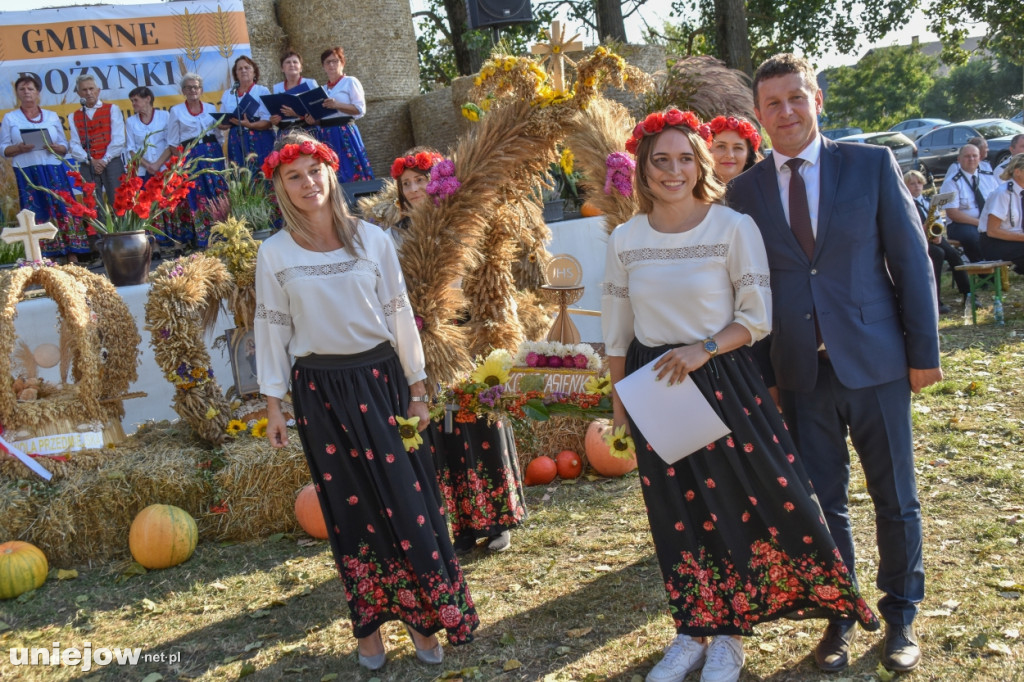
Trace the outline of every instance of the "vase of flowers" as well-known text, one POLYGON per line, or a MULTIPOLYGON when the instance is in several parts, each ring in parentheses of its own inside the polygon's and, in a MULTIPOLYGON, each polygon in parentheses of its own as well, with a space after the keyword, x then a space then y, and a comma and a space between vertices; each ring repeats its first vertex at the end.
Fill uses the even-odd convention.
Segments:
POLYGON ((171 216, 195 185, 195 178, 209 171, 196 169, 199 159, 188 154, 201 136, 185 147, 179 147, 159 172, 144 179, 137 174, 142 152, 133 155, 115 191, 113 206, 98 203, 95 183, 85 182, 80 173, 69 165, 68 174, 77 193, 62 190, 56 191, 28 182, 33 188, 45 191, 63 202, 71 216, 85 221, 101 235, 97 246, 109 279, 116 286, 139 284, 146 282, 152 255, 154 234, 165 235, 157 226, 165 215, 171 216))

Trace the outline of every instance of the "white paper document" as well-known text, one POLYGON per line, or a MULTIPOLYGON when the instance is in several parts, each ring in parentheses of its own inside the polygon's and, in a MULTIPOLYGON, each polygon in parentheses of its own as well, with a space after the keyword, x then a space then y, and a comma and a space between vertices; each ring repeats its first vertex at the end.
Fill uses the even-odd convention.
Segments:
POLYGON ((660 356, 615 384, 615 389, 627 412, 653 448, 665 462, 671 464, 717 440, 728 435, 731 431, 715 412, 689 376, 681 383, 669 386, 667 378, 657 382, 657 374, 653 369, 660 356))

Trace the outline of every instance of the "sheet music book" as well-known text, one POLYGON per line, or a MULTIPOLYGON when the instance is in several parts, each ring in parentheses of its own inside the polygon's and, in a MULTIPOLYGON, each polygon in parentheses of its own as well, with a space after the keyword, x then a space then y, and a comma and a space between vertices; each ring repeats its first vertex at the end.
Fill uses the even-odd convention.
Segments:
MULTIPOLYGON (((341 112, 334 109, 330 109, 323 106, 322 102, 329 98, 325 89, 322 85, 302 93, 297 96, 302 103, 306 111, 318 120, 337 115, 341 112)), ((297 113, 300 111, 295 109, 297 113)))
POLYGON ((949 204, 954 199, 955 195, 953 192, 945 192, 947 193, 936 194, 931 197, 929 206, 931 210, 941 208, 949 204))
POLYGON ((690 377, 679 383, 669 387, 667 378, 661 381, 656 380, 658 373, 652 370, 660 356, 615 384, 615 390, 630 416, 652 447, 666 463, 671 464, 703 448, 708 444, 729 434, 731 430, 718 416, 690 377))
POLYGON ((293 88, 283 91, 288 94, 298 95, 311 89, 310 85, 302 80, 298 85, 293 88))
POLYGON ((306 109, 297 94, 285 93, 261 95, 260 98, 265 106, 272 116, 280 116, 284 118, 290 118, 281 111, 281 106, 290 106, 300 117, 305 115, 306 109))
POLYGON ((43 129, 20 129, 20 133, 22 138, 22 142, 34 146, 35 150, 45 150, 53 145, 48 129, 43 129))
POLYGON ((230 114, 229 118, 234 118, 241 121, 245 115, 251 120, 255 118, 259 108, 260 102, 258 101, 248 93, 247 93, 240 98, 234 111, 230 114))

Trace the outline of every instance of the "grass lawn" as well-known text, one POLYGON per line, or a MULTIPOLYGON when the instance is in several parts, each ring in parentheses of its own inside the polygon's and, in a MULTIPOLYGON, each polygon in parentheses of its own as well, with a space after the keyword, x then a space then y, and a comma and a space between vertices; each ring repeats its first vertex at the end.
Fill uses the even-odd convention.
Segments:
MULTIPOLYGON (((660 574, 653 552, 636 473, 620 479, 588 478, 528 489, 530 517, 505 554, 491 555, 479 549, 463 563, 482 622, 473 645, 445 649, 445 665, 431 669, 416 662, 410 641, 396 622, 383 628, 390 661, 376 676, 358 668, 346 608, 327 543, 291 535, 225 546, 202 542, 191 560, 175 568, 127 577, 127 561, 79 567, 77 579, 50 579, 41 589, 0 604, 0 678, 23 680, 238 680, 372 680, 401 682, 439 679, 520 680, 642 680, 673 634, 660 574), (82 671, 81 667, 13 666, 7 650, 19 647, 83 647, 87 640, 95 648, 141 648, 144 659, 137 664, 82 671)), ((925 562, 929 589, 917 625, 924 652, 922 666, 902 679, 943 681, 1024 680, 1024 547, 1024 279, 1015 276, 1006 302, 1006 326, 994 326, 987 310, 981 313, 978 326, 964 326, 960 316, 944 318, 941 324, 945 380, 913 399, 918 479, 925 519, 925 562)), ((741 680, 828 680, 835 682, 876 679, 881 633, 860 633, 849 670, 832 676, 817 672, 811 654, 823 624, 781 621, 763 626, 746 643, 747 663, 741 680)), ((858 568, 869 603, 879 598, 872 581, 877 562, 870 504, 856 465, 851 505, 860 552, 858 568)))

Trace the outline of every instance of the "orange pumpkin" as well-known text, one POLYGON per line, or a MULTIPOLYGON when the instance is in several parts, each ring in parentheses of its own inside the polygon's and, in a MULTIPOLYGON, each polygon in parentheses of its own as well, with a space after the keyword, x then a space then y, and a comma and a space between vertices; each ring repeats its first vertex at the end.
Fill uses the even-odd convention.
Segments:
POLYGON ((573 479, 578 477, 582 473, 583 467, 582 461, 578 454, 570 450, 563 450, 557 455, 555 459, 558 475, 562 479, 573 479))
POLYGON ((0 599, 11 599, 31 590, 36 589, 44 584, 48 570, 48 562, 42 551, 30 543, 19 541, 10 541, 0 545, 0 599))
POLYGON ((612 429, 612 425, 604 420, 594 420, 588 427, 585 438, 585 450, 588 462, 592 468, 600 474, 607 477, 619 477, 635 469, 637 464, 635 455, 626 459, 620 458, 611 454, 610 449, 604 439, 606 433, 612 429))
POLYGON ((298 493, 294 507, 295 515, 300 525, 307 534, 318 539, 328 539, 328 533, 326 524, 314 485, 309 483, 298 493))
POLYGON ((547 456, 539 456, 533 460, 527 465, 524 482, 527 486, 548 484, 553 481, 558 472, 557 466, 554 460, 547 456))
POLYGON ((583 217, 594 217, 602 215, 603 213, 598 207, 589 201, 585 201, 581 207, 580 212, 583 217))
POLYGON ((147 507, 137 514, 131 525, 129 535, 129 547, 132 555, 137 562, 148 569, 160 569, 175 566, 189 559, 195 550, 198 539, 198 530, 195 520, 184 510, 173 505, 155 504, 147 507))

